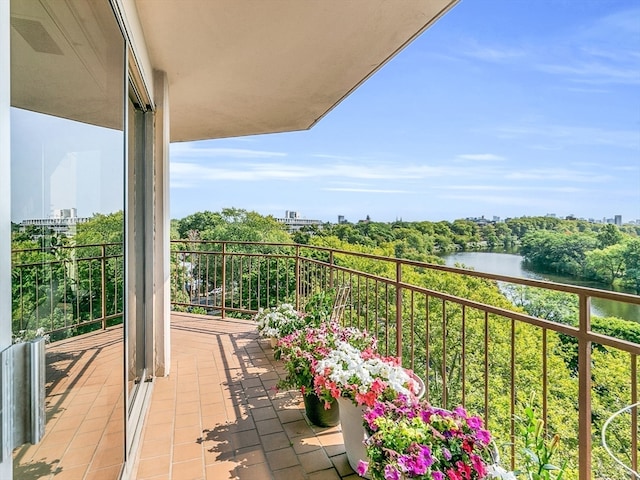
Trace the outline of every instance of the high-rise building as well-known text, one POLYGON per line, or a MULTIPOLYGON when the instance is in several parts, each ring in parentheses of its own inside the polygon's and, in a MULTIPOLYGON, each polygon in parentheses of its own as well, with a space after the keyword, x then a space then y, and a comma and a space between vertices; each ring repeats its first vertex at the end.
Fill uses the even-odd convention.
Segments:
POLYGON ((621 226, 622 224, 622 215, 615 215, 614 218, 614 224, 618 226, 621 226))

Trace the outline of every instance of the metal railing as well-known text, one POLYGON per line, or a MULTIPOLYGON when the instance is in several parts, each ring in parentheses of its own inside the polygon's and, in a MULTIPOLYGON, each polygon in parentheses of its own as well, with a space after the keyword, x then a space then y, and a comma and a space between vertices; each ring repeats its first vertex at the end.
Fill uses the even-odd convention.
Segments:
MULTIPOLYGON (((232 242, 172 241, 172 304, 174 309, 193 310, 218 315, 250 315, 258 309, 287 301, 300 308, 312 293, 348 284, 350 295, 342 321, 377 334, 382 352, 401 358, 404 365, 424 377, 428 400, 445 408, 460 404, 483 414, 486 424, 506 446, 510 464, 514 469, 522 444, 516 419, 520 402, 534 390, 540 393, 538 408, 549 432, 562 431, 564 450, 558 454, 568 459, 566 478, 628 478, 608 470, 616 466, 604 463, 607 456, 597 439, 603 423, 617 404, 626 405, 637 402, 639 344, 594 331, 591 325, 590 303, 593 297, 640 306, 640 296, 527 279, 481 273, 457 268, 305 245, 232 242), (505 295, 478 297, 480 292, 503 291, 506 284, 564 294, 577 299, 578 315, 571 325, 532 316, 513 306, 505 295), (451 293, 461 276, 467 279, 467 295, 451 293)), ((628 428, 618 433, 624 437, 620 448, 630 450, 631 468, 637 471, 638 437, 636 412, 628 428)))
MULTIPOLYGON (((396 356, 425 380, 427 399, 447 409, 459 404, 482 414, 487 425, 505 447, 512 469, 523 446, 516 418, 520 404, 533 391, 540 393, 537 406, 549 432, 560 432, 568 470, 564 478, 629 478, 608 456, 598 439, 608 417, 623 406, 638 403, 638 377, 637 360, 640 344, 606 335, 592 326, 590 307, 592 297, 640 306, 640 296, 483 273, 456 268, 307 245, 242 242, 175 241, 171 245, 172 308, 225 316, 250 316, 260 308, 288 301, 302 308, 312 294, 346 286, 349 293, 341 321, 376 334, 382 353, 396 356), (576 319, 568 325, 529 315, 509 302, 506 284, 565 295, 577 303, 576 319)), ((124 264, 121 244, 105 244, 38 250, 14 250, 13 255, 13 331, 40 328, 65 337, 86 327, 103 328, 122 319, 124 264)), ((637 409, 633 409, 630 416, 610 428, 616 439, 616 454, 638 471, 638 432, 637 409)))
POLYGON ((41 329, 46 333, 55 337, 71 336, 76 332, 89 328, 105 328, 111 324, 121 322, 123 317, 123 247, 118 243, 75 246, 62 246, 45 249, 17 249, 12 251, 12 327, 14 334, 19 335, 21 331, 33 331, 41 329))

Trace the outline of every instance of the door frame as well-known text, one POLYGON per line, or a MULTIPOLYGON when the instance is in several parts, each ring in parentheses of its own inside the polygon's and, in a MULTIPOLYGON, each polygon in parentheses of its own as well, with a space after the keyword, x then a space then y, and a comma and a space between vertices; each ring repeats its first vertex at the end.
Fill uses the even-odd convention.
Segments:
POLYGON ((129 158, 129 137, 126 142, 125 163, 125 292, 125 390, 126 446, 125 459, 128 469, 137 449, 142 427, 152 391, 153 351, 153 279, 150 275, 153 253, 153 161, 154 111, 145 89, 141 88, 136 79, 141 78, 132 71, 132 52, 128 49, 129 65, 126 90, 128 95, 125 128, 127 136, 134 135, 136 158, 129 158), (132 396, 129 391, 129 353, 132 346, 128 330, 129 321, 136 321, 136 335, 141 335, 135 343, 141 342, 144 348, 142 376, 132 396), (134 232, 138 228, 142 230, 143 242, 136 242, 134 232), (131 103, 137 112, 130 116, 131 103), (136 125, 129 125, 129 118, 134 118, 136 125), (133 171, 134 166, 138 169, 134 177, 133 171), (141 189, 143 194, 136 195, 141 189))
MULTIPOLYGON (((10 1, 0 1, 0 352, 12 344, 11 325, 11 188, 11 158, 10 135, 10 60, 11 56, 10 47, 10 1)), ((0 453, 0 478, 12 478, 12 464, 11 447, 9 439, 11 432, 11 415, 7 408, 3 408, 4 402, 0 402, 0 441, 2 446, 0 453)), ((8 379, 0 378, 3 385, 8 379)), ((0 377, 2 377, 2 370, 0 370, 0 377)))

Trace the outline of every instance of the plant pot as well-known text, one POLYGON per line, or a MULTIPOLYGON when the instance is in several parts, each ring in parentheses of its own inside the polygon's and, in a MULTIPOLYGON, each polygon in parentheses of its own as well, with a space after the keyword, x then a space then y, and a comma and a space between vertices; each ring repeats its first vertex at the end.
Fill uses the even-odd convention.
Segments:
POLYGON ((338 425, 340 422, 339 406, 337 401, 333 400, 329 409, 325 408, 324 401, 318 398, 316 394, 312 393, 304 396, 305 412, 308 418, 314 425, 322 427, 330 427, 338 425))
MULTIPOLYGON (((345 449, 348 461, 352 469, 357 473, 357 469, 359 461, 369 462, 364 443, 367 436, 363 423, 364 406, 356 406, 350 399, 344 398, 338 398, 337 401, 339 406, 341 427, 345 449)), ((363 478, 371 478, 366 473, 363 478)))

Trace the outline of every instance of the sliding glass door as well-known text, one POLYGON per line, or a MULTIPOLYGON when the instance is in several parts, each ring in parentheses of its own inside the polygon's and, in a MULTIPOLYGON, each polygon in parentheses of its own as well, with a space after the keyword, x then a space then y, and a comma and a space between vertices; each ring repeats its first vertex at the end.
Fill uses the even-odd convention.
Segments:
POLYGON ((124 384, 125 332, 125 121, 126 81, 125 42, 109 0, 77 0, 55 1, 11 0, 11 109, 12 331, 17 340, 45 334, 51 338, 46 348, 46 433, 41 443, 19 447, 13 453, 14 479, 42 478, 58 473, 66 478, 119 478, 125 459, 125 412, 126 392, 124 384))

